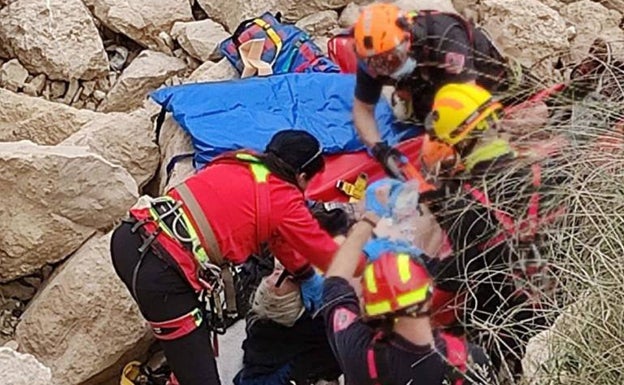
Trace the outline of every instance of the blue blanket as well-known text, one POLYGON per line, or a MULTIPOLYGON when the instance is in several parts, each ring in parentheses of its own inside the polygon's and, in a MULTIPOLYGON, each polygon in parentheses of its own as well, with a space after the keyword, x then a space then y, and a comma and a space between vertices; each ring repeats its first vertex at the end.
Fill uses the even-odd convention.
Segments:
MULTIPOLYGON (((227 151, 245 148, 262 151, 273 135, 279 130, 293 128, 305 130, 314 135, 321 143, 325 154, 356 151, 364 149, 354 129, 351 112, 356 76, 347 74, 308 73, 302 74, 290 73, 266 77, 255 77, 239 80, 181 85, 157 90, 150 96, 167 111, 172 113, 174 120, 191 136, 195 152, 194 157, 196 168, 200 168, 217 156, 227 151)), ((376 107, 376 116, 382 137, 392 145, 418 133, 414 127, 395 122, 391 108, 383 99, 376 107)))

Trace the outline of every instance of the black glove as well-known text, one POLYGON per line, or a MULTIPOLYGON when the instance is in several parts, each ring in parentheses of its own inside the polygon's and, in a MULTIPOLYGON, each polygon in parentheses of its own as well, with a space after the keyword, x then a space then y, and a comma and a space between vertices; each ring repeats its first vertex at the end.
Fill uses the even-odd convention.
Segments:
POLYGON ((343 204, 336 202, 330 202, 324 203, 319 201, 310 203, 310 210, 319 223, 321 227, 332 236, 341 235, 345 235, 348 231, 350 227, 355 221, 355 217, 354 210, 351 204, 347 203, 343 204))
POLYGON ((378 142, 372 147, 371 151, 376 160, 383 166, 385 172, 390 176, 402 180, 406 180, 401 170, 401 166, 405 164, 407 160, 406 156, 396 149, 390 146, 385 142, 378 142))

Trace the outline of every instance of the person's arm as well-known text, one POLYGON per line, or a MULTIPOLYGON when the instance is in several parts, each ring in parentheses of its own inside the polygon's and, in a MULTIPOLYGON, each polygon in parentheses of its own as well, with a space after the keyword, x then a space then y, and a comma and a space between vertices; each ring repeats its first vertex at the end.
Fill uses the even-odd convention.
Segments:
POLYGON ((381 141, 381 138, 375 118, 374 111, 375 106, 370 104, 365 103, 356 98, 355 97, 353 107, 353 119, 355 128, 360 139, 366 147, 371 148, 377 143, 381 141))
POLYGON ((301 198, 292 198, 289 202, 285 202, 284 213, 269 247, 276 257, 290 272, 301 270, 302 266, 309 262, 323 271, 327 270, 334 255, 338 249, 338 245, 330 235, 322 229, 301 198))
POLYGON ((362 68, 358 67, 356 78, 355 96, 353 106, 353 118, 355 128, 360 139, 368 148, 372 148, 375 144, 381 141, 381 139, 376 121, 374 112, 376 103, 379 101, 381 95, 382 83, 370 75, 362 68))
POLYGON ((376 225, 379 220, 378 216, 371 212, 366 212, 359 221, 355 223, 347 237, 338 250, 326 274, 326 277, 340 277, 348 280, 354 277, 356 271, 361 262, 362 251, 366 243, 370 238, 376 225))

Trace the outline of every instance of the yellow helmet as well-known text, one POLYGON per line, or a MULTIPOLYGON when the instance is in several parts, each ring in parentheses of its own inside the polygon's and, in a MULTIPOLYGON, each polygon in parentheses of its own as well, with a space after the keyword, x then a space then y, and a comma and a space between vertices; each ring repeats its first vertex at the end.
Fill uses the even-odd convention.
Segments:
POLYGON ((476 84, 468 83, 450 83, 440 88, 435 95, 432 109, 427 118, 425 124, 427 131, 439 140, 449 144, 454 145, 465 139, 475 129, 483 131, 488 130, 490 121, 498 119, 498 114, 502 107, 500 103, 494 100, 489 92, 476 84))

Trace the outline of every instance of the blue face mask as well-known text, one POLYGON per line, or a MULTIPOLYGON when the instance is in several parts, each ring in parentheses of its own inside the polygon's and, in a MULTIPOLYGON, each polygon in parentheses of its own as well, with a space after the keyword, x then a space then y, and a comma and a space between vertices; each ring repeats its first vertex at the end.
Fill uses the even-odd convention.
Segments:
POLYGON ((407 76, 411 75, 416 68, 417 62, 414 58, 410 57, 408 57, 406 61, 393 73, 389 76, 395 80, 399 80, 407 76))

